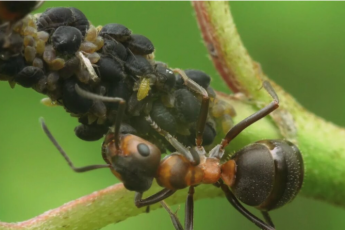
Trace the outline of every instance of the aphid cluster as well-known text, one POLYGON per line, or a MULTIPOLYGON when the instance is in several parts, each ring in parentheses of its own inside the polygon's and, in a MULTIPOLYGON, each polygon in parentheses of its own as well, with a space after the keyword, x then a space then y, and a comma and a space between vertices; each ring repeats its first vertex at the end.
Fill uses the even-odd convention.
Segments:
MULTIPOLYGON (((292 200, 297 194, 302 185, 304 173, 303 159, 297 147, 288 141, 280 140, 262 140, 245 147, 226 160, 222 161, 225 147, 246 128, 278 108, 279 104, 278 96, 268 82, 264 82, 263 86, 273 99, 271 103, 234 126, 231 121, 231 117, 234 113, 232 107, 217 99, 215 93, 209 85, 211 77, 200 71, 171 69, 165 64, 154 60, 154 47, 149 39, 141 35, 133 35, 129 29, 119 23, 96 27, 92 26, 81 11, 74 8, 57 7, 49 9, 42 14, 28 17, 12 27, 9 34, 7 27, 1 27, 0 44, 0 79, 32 88, 39 92, 49 96, 51 103, 62 105, 72 115, 78 117, 81 125, 76 128, 76 135, 84 140, 98 140, 107 132, 102 147, 102 156, 106 164, 76 168, 42 121, 44 131, 75 172, 84 172, 101 168, 109 168, 115 176, 123 182, 126 188, 136 192, 135 203, 137 207, 148 206, 164 200, 180 189, 189 187, 186 204, 185 229, 193 230, 193 201, 194 187, 200 184, 212 184, 222 189, 229 202, 244 216, 262 229, 273 230, 274 226, 267 211, 280 207, 292 200), (224 139, 207 153, 203 146, 212 144, 216 131, 216 123, 220 121, 225 134, 224 139), (149 189, 154 179, 163 187, 161 191, 143 200, 143 193, 149 189), (265 222, 255 216, 242 206, 239 200, 260 210, 264 216, 265 222), (161 159, 161 154, 167 147, 174 152, 161 159)), ((179 230, 184 229, 175 214, 163 203, 169 213, 175 228, 179 230)))
MULTIPOLYGON (((0 80, 8 80, 13 88, 16 83, 24 87, 31 88, 50 97, 42 101, 48 105, 62 105, 73 116, 79 118, 80 125, 75 128, 76 135, 83 140, 92 141, 102 138, 114 121, 117 113, 117 105, 96 100, 82 97, 74 90, 77 83, 81 88, 98 95, 123 98, 127 102, 126 115, 122 122, 121 132, 136 134, 154 143, 164 152, 168 149, 174 150, 172 146, 154 130, 143 117, 149 114, 154 121, 164 129, 176 137, 185 145, 190 146, 195 144, 196 130, 196 120, 198 116, 201 104, 201 97, 194 89, 187 86, 182 71, 170 69, 166 64, 154 60, 154 46, 148 38, 142 35, 134 34, 124 25, 113 23, 102 26, 93 26, 82 12, 76 8, 57 7, 48 9, 42 14, 30 15, 13 26, 9 34, 7 26, 1 26, 0 31, 0 80)), ((204 131, 204 146, 212 143, 216 135, 216 122, 220 122, 226 131, 232 126, 232 118, 235 114, 231 106, 217 99, 213 89, 209 86, 210 77, 202 71, 194 70, 186 70, 184 74, 201 86, 197 91, 204 91, 212 98, 208 118, 204 131)))

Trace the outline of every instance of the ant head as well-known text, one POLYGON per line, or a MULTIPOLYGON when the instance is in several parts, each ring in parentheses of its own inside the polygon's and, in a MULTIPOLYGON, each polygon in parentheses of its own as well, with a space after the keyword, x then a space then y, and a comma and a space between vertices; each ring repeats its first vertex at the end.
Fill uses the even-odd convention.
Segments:
POLYGON ((109 132, 105 138, 102 149, 102 154, 105 161, 111 165, 111 169, 114 175, 122 181, 127 189, 132 191, 143 192, 149 189, 154 178, 159 165, 161 157, 161 152, 155 145, 137 136, 129 134, 121 135, 120 138, 119 149, 116 148, 115 135, 113 132, 109 132))

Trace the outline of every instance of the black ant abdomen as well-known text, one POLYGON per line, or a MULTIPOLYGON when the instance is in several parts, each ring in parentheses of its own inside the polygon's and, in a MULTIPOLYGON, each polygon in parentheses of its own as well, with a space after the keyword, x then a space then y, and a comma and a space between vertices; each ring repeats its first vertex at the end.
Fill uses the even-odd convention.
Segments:
POLYGON ((300 152, 297 147, 290 142, 282 140, 263 140, 252 144, 238 151, 232 158, 236 163, 236 169, 235 178, 231 186, 233 192, 238 199, 247 205, 254 206, 260 210, 267 211, 278 208, 289 202, 296 196, 302 185, 304 173, 303 160, 300 152))

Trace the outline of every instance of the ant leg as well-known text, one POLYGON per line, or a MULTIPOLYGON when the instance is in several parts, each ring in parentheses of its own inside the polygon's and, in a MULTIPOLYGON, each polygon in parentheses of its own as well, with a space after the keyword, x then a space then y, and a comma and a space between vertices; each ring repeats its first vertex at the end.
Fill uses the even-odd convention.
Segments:
POLYGON ((151 126, 154 129, 168 141, 176 150, 178 152, 186 157, 192 164, 197 165, 200 163, 200 158, 199 153, 192 148, 193 149, 189 149, 187 148, 169 133, 162 129, 152 120, 150 116, 146 116, 145 118, 146 120, 151 126))
POLYGON ((209 105, 209 97, 207 91, 202 87, 187 76, 183 70, 179 69, 173 69, 173 71, 179 73, 183 80, 184 80, 184 84, 191 90, 197 93, 202 96, 202 101, 198 119, 196 129, 196 146, 200 148, 202 147, 203 137, 204 128, 205 128, 209 105))
POLYGON ((261 211, 262 214, 266 222, 273 227, 275 227, 271 218, 268 212, 264 211, 261 211))
POLYGON ((221 150, 222 150, 240 133, 246 128, 257 121, 266 116, 272 112, 279 107, 279 99, 276 93, 269 82, 264 80, 263 85, 263 86, 273 99, 273 101, 268 105, 261 109, 257 112, 251 115, 240 122, 230 129, 221 143, 221 150))
POLYGON ((236 209, 244 216, 260 228, 264 230, 275 230, 274 226, 271 226, 267 224, 255 216, 242 206, 240 202, 238 201, 234 195, 230 190, 226 184, 221 183, 220 186, 224 193, 225 193, 226 197, 228 200, 233 206, 236 209))
POLYGON ((59 151, 61 154, 65 159, 72 170, 76 172, 84 172, 96 169, 103 168, 109 168, 110 166, 109 164, 103 165, 92 165, 81 167, 75 167, 70 159, 66 153, 58 143, 49 130, 44 121, 42 117, 40 120, 40 121, 42 128, 50 140, 59 151))
POLYGON ((138 208, 150 205, 152 205, 161 201, 169 197, 175 193, 176 191, 177 190, 173 190, 167 189, 166 188, 147 198, 143 199, 142 198, 143 193, 141 192, 136 192, 135 197, 135 204, 138 208))
POLYGON ((189 189, 187 198, 186 202, 185 211, 185 230, 193 230, 193 225, 194 207, 194 202, 193 198, 194 192, 194 186, 190 186, 189 189))
POLYGON ((184 230, 184 229, 177 216, 177 210, 174 214, 171 210, 167 204, 163 201, 159 202, 161 203, 162 207, 164 207, 169 214, 172 222, 176 230, 184 230))

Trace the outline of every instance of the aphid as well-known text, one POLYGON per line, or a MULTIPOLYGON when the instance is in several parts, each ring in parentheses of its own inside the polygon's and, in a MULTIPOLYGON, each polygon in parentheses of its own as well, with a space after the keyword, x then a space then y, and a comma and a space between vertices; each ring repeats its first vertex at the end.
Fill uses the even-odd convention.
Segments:
POLYGON ((80 31, 74 27, 68 26, 61 26, 56 29, 51 37, 52 44, 54 49, 59 53, 65 55, 70 55, 75 53, 79 48, 81 44, 82 40, 82 35, 80 31))
POLYGON ((189 90, 185 89, 179 89, 174 92, 175 100, 175 106, 174 106, 177 112, 177 117, 181 122, 188 123, 192 122, 196 120, 199 114, 200 106, 200 104, 198 100, 189 90))
POLYGON ((120 42, 122 42, 127 40, 130 38, 131 32, 128 28, 120 24, 112 23, 111 23, 103 26, 99 34, 99 35, 104 37, 107 35, 108 35, 113 38, 120 42))
POLYGON ((19 73, 25 66, 25 61, 23 57, 21 56, 15 56, 5 61, 0 62, 0 80, 9 80, 11 79, 19 73))
POLYGON ((68 110, 67 111, 71 112, 75 114, 83 114, 89 111, 93 103, 92 100, 82 97, 76 92, 75 87, 77 81, 71 77, 64 82, 63 89, 63 96, 62 98, 64 107, 68 110))
POLYGON ((71 7, 70 8, 60 7, 53 7, 55 8, 50 8, 45 11, 45 12, 41 14, 37 21, 37 25, 38 31, 42 31, 51 32, 61 26, 72 26, 78 29, 82 34, 84 37, 89 27, 89 23, 87 19, 83 13, 79 10, 75 8, 71 7))
POLYGON ((113 58, 119 58, 124 61, 127 59, 127 49, 119 42, 118 42, 114 39, 108 35, 109 36, 105 36, 110 38, 104 38, 104 44, 102 48, 102 53, 107 56, 109 56, 113 58))
POLYGON ((137 93, 137 100, 140 101, 144 99, 148 94, 151 88, 150 85, 151 83, 150 78, 146 77, 142 77, 140 81, 139 86, 137 93))
POLYGON ((76 136, 83 140, 88 141, 95 141, 101 139, 106 132, 108 131, 108 127, 106 126, 94 124, 88 125, 80 124, 82 125, 77 126, 74 131, 75 131, 76 136))
POLYGON ((125 66, 128 70, 130 72, 134 74, 135 75, 141 76, 145 76, 154 72, 152 64, 143 56, 139 55, 135 55, 130 52, 128 52, 128 56, 126 62, 125 61, 125 66))
POLYGON ((14 80, 19 84, 24 87, 28 88, 33 86, 33 85, 38 83, 39 81, 40 80, 45 77, 45 73, 39 68, 31 66, 27 66, 19 72, 16 76, 14 80))
POLYGON ((176 133, 177 126, 177 122, 174 116, 171 111, 164 106, 160 101, 155 101, 153 104, 153 106, 150 115, 152 118, 160 127, 168 132, 173 135, 176 133))
MULTIPOLYGON (((204 88, 207 89, 209 85, 211 80, 210 76, 203 72, 203 71, 191 69, 186 69, 188 70, 184 70, 185 74, 191 79, 204 88)), ((183 84, 183 80, 182 80, 181 76, 178 75, 177 81, 177 85, 181 86, 183 84)))
POLYGON ((167 64, 160 62, 156 62, 155 67, 155 75, 157 76, 157 80, 155 83, 156 87, 160 90, 164 92, 168 92, 172 91, 175 87, 176 82, 176 78, 175 75, 172 70, 167 67, 167 64))
POLYGON ((135 54, 142 55, 146 55, 151 53, 154 51, 154 47, 151 41, 146 37, 142 35, 134 34, 132 34, 129 41, 127 43, 130 50, 135 54))
POLYGON ((110 58, 111 57, 101 57, 101 58, 97 63, 96 70, 100 78, 105 81, 114 82, 120 81, 121 79, 125 78, 126 74, 125 75, 124 67, 118 60, 110 58))

